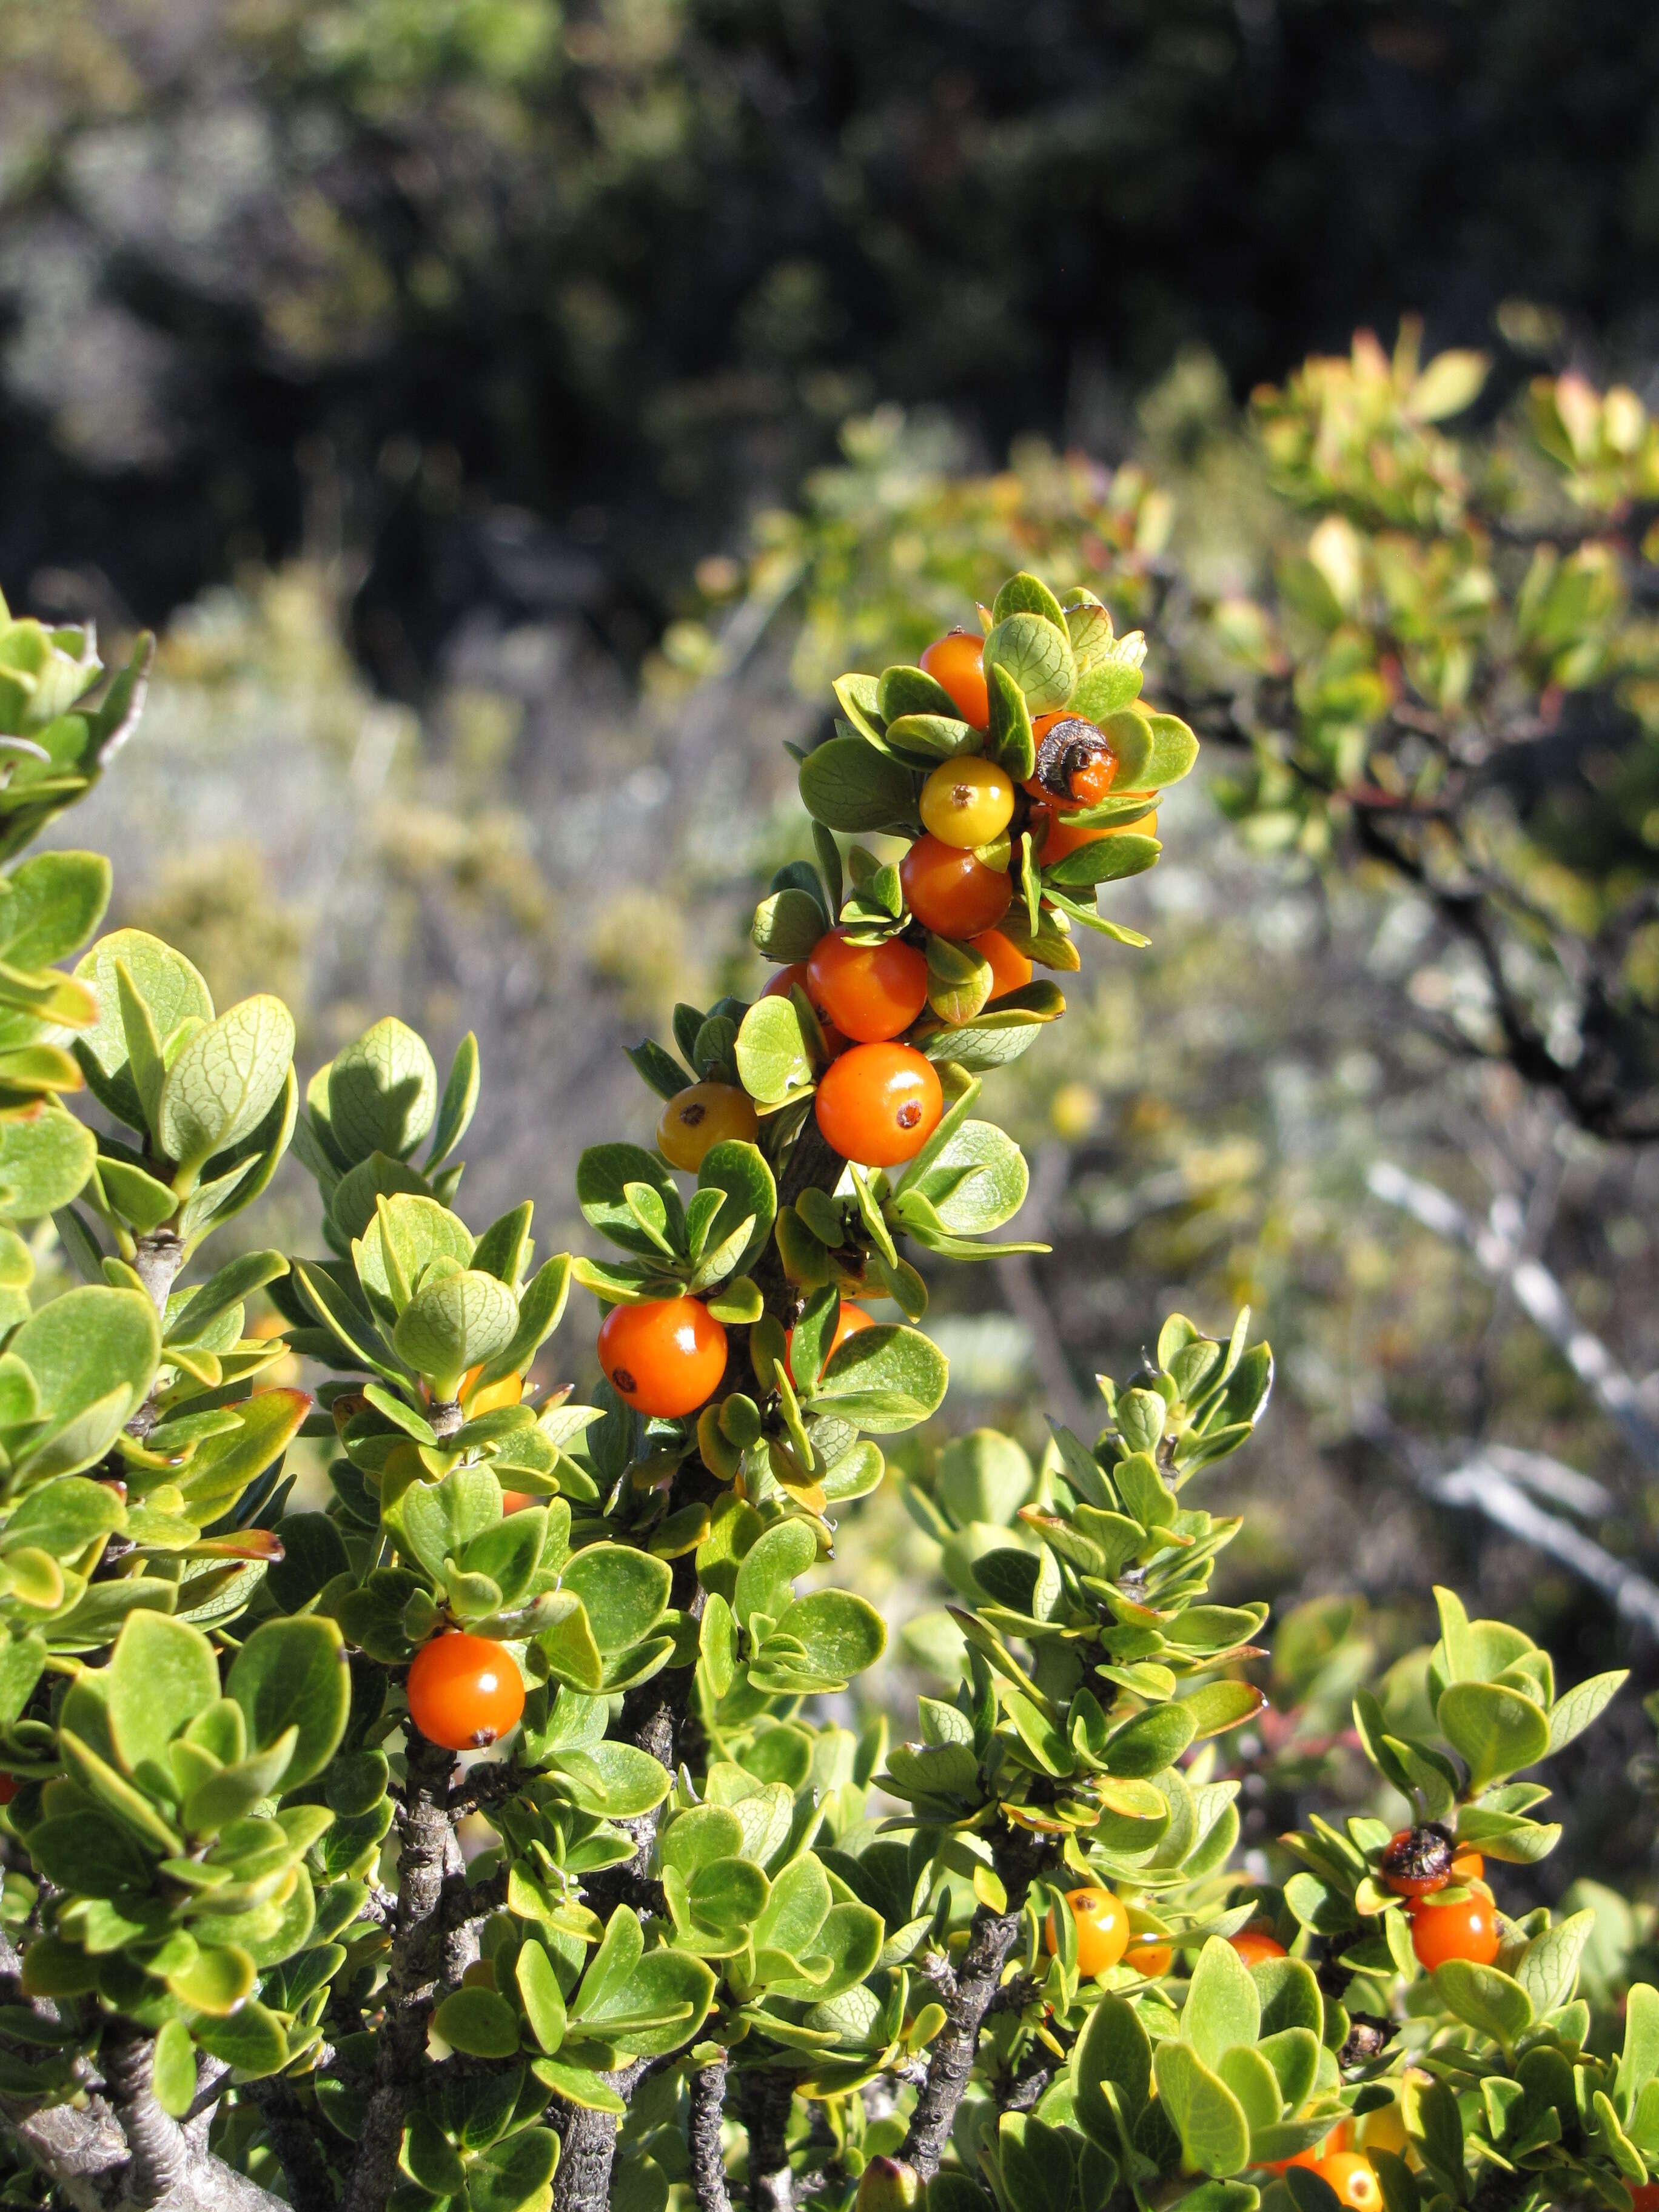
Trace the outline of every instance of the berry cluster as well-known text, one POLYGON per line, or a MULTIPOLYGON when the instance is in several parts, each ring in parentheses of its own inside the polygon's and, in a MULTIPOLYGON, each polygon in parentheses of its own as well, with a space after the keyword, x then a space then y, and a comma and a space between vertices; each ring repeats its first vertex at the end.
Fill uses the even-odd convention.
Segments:
MULTIPOLYGON (((635 1061, 665 1094, 657 1148, 672 1167, 696 1175, 717 1146, 756 1142, 775 1166, 799 1139, 807 1097, 820 1147, 866 1175, 906 1168, 933 1141, 970 1068, 1011 1058, 1065 1003, 1053 985, 1034 983, 1035 965, 1075 969, 1074 922, 1142 943, 1079 901, 1078 893, 1152 866, 1158 854, 1157 791, 1189 769, 1197 748, 1185 725, 1139 699, 1143 638, 1115 635, 1106 608, 1085 592, 1060 603, 1036 578, 1017 575, 980 611, 981 636, 957 628, 929 644, 917 664, 839 680, 836 693, 848 719, 802 763, 801 792, 812 815, 819 866, 782 870, 757 920, 756 942, 784 959, 754 1004, 783 1001, 795 1066, 780 1088, 756 1049, 755 1006, 726 1000, 708 1018, 735 1030, 724 1040, 696 1024, 693 1082, 657 1047, 641 1047, 635 1061), (835 834, 871 830, 905 841, 896 860, 854 845, 844 857, 835 834)), ((727 1369, 726 1328, 694 1294, 617 1305, 602 1323, 599 1353, 608 1380, 626 1403, 647 1418, 681 1419, 709 1402, 727 1369)), ((843 1303, 829 1352, 870 1317, 843 1303)))

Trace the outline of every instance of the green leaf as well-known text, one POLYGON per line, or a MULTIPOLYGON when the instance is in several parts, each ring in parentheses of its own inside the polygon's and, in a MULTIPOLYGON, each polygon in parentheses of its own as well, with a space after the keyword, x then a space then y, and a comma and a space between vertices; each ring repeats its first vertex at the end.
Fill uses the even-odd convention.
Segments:
POLYGON ((1550 1722, 1540 1705, 1517 1690, 1481 1681, 1455 1681, 1441 1694, 1436 1713, 1441 1729, 1469 1768, 1471 1792, 1530 1765, 1545 1757, 1550 1749, 1550 1722))
POLYGON ((1206 1941, 1194 1972, 1182 2020, 1182 2032, 1200 2059, 1212 2068, 1225 2051, 1238 2044, 1255 2044, 1260 2027, 1261 2004, 1249 1970, 1230 1943, 1214 1936, 1206 1941))
POLYGON ((1104 2094, 1105 2084, 1115 2088, 1119 2108, 1130 2128, 1146 2104, 1152 2080, 1152 2048, 1146 2029, 1131 2005, 1121 1998, 1104 1995, 1091 2011, 1073 2053, 1071 2074, 1076 2116, 1095 2141, 1115 2153, 1121 2143, 1111 2106, 1104 2094))
POLYGON ((1620 1669, 1588 1679, 1562 1695, 1549 1709, 1549 1753, 1553 1754, 1564 1747, 1596 1719, 1628 1678, 1628 1670, 1620 1669))
POLYGON ((142 1292, 91 1286, 70 1291, 43 1306, 11 1337, 7 1352, 27 1370, 34 1386, 43 1425, 29 1444, 30 1469, 36 1474, 72 1472, 103 1456, 130 1413, 148 1392, 160 1355, 159 1324, 154 1306, 142 1292))
POLYGON ((482 1388, 511 1375, 526 1373, 538 1350, 558 1327, 565 1309, 571 1276, 571 1261, 568 1255, 557 1255, 544 1261, 520 1294, 517 1325, 503 1349, 483 1362, 479 1383, 482 1388))
POLYGON ((577 1552, 564 1566, 561 1587, 581 1599, 599 1651, 608 1657, 628 1650, 649 1634, 668 1607, 672 1573, 667 1562, 629 1547, 601 1541, 577 1552))
POLYGON ((793 1602, 793 1581, 817 1561, 817 1539, 811 1527, 803 1520, 791 1519, 776 1523, 758 1538, 744 1558, 738 1571, 732 1602, 732 1613, 744 1629, 757 1613, 775 1620, 793 1602))
POLYGON ((896 1208, 902 1218, 905 1194, 916 1192, 927 1200, 942 1227, 952 1236, 974 1236, 994 1231, 1018 1213, 1024 1206, 1029 1185, 1029 1170, 1020 1148, 994 1123, 964 1120, 920 1175, 906 1176, 896 1208))
MULTIPOLYGON (((407 1158, 432 1125, 437 1097, 435 1068, 424 1042, 404 1024, 391 1017, 381 1019, 337 1056, 327 1072, 327 1128, 344 1161, 350 1165, 378 1151, 395 1158, 407 1158)), ((447 1089, 446 1106, 456 1125, 443 1150, 451 1149, 465 1125, 459 1110, 461 1100, 453 1101, 447 1089)), ((469 1073, 458 1054, 462 1101, 469 1090, 476 1097, 476 1070, 469 1073)))
POLYGON ((784 965, 805 960, 830 926, 830 919, 817 899, 802 889, 791 887, 772 894, 757 905, 750 933, 752 940, 764 957, 784 965))
POLYGON ((830 1413, 873 1435, 895 1434, 927 1419, 942 1404, 948 1382, 948 1364, 944 1354, 922 1333, 907 1327, 881 1324, 850 1335, 826 1364, 814 1401, 814 1411, 830 1413))
POLYGON ((1022 690, 1007 668, 993 665, 986 670, 989 712, 989 750, 993 757, 1018 784, 1027 781, 1035 771, 1036 747, 1030 708, 1022 690))
POLYGON ((1065 887, 1081 887, 1123 879, 1152 868, 1163 849, 1158 839, 1131 830, 1086 842, 1042 870, 1043 883, 1065 887))
POLYGON ((586 1148, 579 1158, 575 1194, 585 1218, 615 1243, 653 1261, 663 1257, 663 1244, 643 1226, 629 1197, 629 1186, 635 1185, 654 1191, 663 1205, 670 1245, 676 1250, 684 1249, 684 1211, 672 1175, 664 1162, 630 1144, 610 1143, 586 1148))
POLYGON ((156 2101, 171 2118, 183 2120, 194 2100, 197 2083, 195 2051, 190 2032, 182 2021, 174 2019, 165 2021, 156 2033, 152 2067, 152 2087, 156 2101))
POLYGON ((1515 1978, 1529 1996, 1536 2016, 1542 2017, 1572 1998, 1582 1955, 1596 1924, 1594 1911, 1581 1911, 1565 1918, 1532 1939, 1515 1970, 1515 1978))
POLYGON ((228 2018, 201 2017, 193 2025, 194 2039, 204 2051, 230 2064, 246 2078, 260 2078, 274 2074, 288 2063, 289 2047, 281 2023, 275 2014, 258 2001, 250 1998, 228 2018))
POLYGON ((48 1100, 32 1119, 0 1121, 0 1212, 15 1220, 40 1219, 67 1206, 84 1187, 97 1159, 94 1133, 64 1109, 48 1100))
POLYGON ((132 1614, 121 1628, 105 1674, 106 1700, 111 1737, 123 1766, 153 1792, 171 1796, 173 1784, 166 1750, 173 1739, 221 1696, 218 1668, 211 1643, 198 1630, 161 1613, 142 1612, 132 1614))
POLYGON ((887 744, 894 751, 930 763, 978 750, 981 734, 960 718, 954 708, 948 714, 910 714, 890 726, 885 733, 887 744))
POLYGON ((859 737, 832 737, 809 753, 799 771, 800 797, 809 813, 831 830, 858 833, 908 827, 914 820, 916 784, 914 775, 901 762, 859 737))
POLYGON ((532 2032, 544 2051, 556 2054, 563 2040, 566 2019, 565 2000, 546 1951, 539 1942, 531 1938, 520 1946, 514 1970, 520 1996, 532 2032))
POLYGON ((49 1482, 30 1493, 14 1509, 0 1536, 0 1555, 21 1544, 40 1548, 58 1559, 68 1560, 100 1536, 118 1528, 124 1517, 120 1500, 108 1485, 78 1476, 65 1476, 49 1482))
POLYGON ((1154 2071, 1160 2097, 1178 2133, 1185 2156, 1200 2171, 1220 2178, 1243 2170, 1249 2157, 1249 2130, 1237 2100, 1188 2044, 1170 2040, 1159 2043, 1154 2056, 1154 2071))
POLYGON ((546 2200, 548 2187, 559 2160, 559 2138, 545 2128, 535 2127, 517 2131, 487 2150, 469 2169, 466 2197, 469 2212, 532 2212, 546 2200))
POLYGON ((467 1270, 426 1283, 403 1310, 392 1332, 392 1344, 399 1357, 418 1373, 432 1378, 435 1395, 452 1399, 466 1369, 489 1359, 512 1342, 519 1321, 519 1304, 511 1290, 495 1277, 475 1270, 467 1270))
POLYGON ((1038 577, 1028 572, 1019 572, 1006 580, 996 594, 991 611, 994 627, 1014 614, 1023 611, 1038 615, 1071 638, 1071 624, 1056 596, 1038 577))
POLYGON ((298 1729, 295 1748, 281 1786, 292 1790, 325 1769, 343 1735, 350 1702, 350 1680, 340 1630, 333 1621, 313 1615, 266 1622, 255 1630, 232 1662, 225 1688, 244 1714, 254 1749, 264 1750, 291 1726, 298 1729))
POLYGON ((876 708, 884 722, 889 725, 908 714, 924 714, 955 718, 960 712, 955 702, 943 686, 918 665, 897 665, 884 669, 877 683, 876 708))
MULTIPOLYGON (((745 1221, 752 1223, 747 1240, 739 1248, 728 1272, 741 1273, 765 1247, 777 1210, 776 1186, 770 1169, 757 1146, 744 1140, 726 1139, 710 1148, 698 1169, 698 1192, 720 1191, 724 1196, 707 1230, 705 1254, 709 1255, 734 1237, 745 1221)), ((776 1006, 788 1002, 774 1000, 764 1003, 776 1006)))
POLYGON ((1066 705, 1076 684, 1076 668, 1065 627, 1036 612, 1018 610, 997 622, 983 642, 982 662, 988 672, 994 667, 1004 668, 1019 687, 1031 712, 1038 714, 1066 705))
POLYGON ((467 2172, 459 2154, 432 2118, 416 2112, 405 2126, 399 2161, 413 2180, 429 2195, 442 2197, 464 2195, 467 2172))
POLYGON ((162 1151, 192 1182, 210 1156, 227 1150, 257 1131, 282 1091, 294 1056, 294 1019, 283 1002, 267 994, 248 998, 189 1036, 168 1067, 157 1104, 155 1134, 162 1151))
POLYGON ((1625 2030, 1616 2084, 1620 2099, 1633 2109, 1635 2101, 1659 2069, 1659 1990, 1645 1982, 1632 1983, 1626 1996, 1625 2030))
POLYGON ((879 1613, 864 1599, 842 1590, 820 1590, 793 1601, 777 1620, 775 1635, 796 1639, 805 1648, 805 1665, 795 1664, 794 1671, 812 1674, 842 1686, 877 1661, 885 1648, 885 1626, 879 1613))
POLYGON ((223 2017, 239 2010, 252 1990, 256 1972, 253 1960, 246 1951, 229 1944, 202 1948, 189 1966, 167 1978, 171 1993, 195 2010, 223 2017))
POLYGON ((76 1040, 75 1051, 95 1097, 117 1118, 135 1129, 146 1127, 146 1117, 131 1065, 130 1048, 122 1018, 117 979, 118 963, 125 968, 137 997, 147 1009, 156 1040, 163 1046, 186 1021, 211 1022, 215 1012, 204 979, 184 956, 140 930, 119 930, 99 940, 76 966, 75 975, 91 987, 99 1002, 99 1020, 76 1040))
POLYGON ((237 1407, 238 1426, 205 1438, 176 1480, 192 1516, 204 1522, 229 1510, 251 1484, 282 1455, 311 1410, 312 1401, 304 1391, 282 1389, 258 1392, 237 1407))
POLYGON ((744 1090, 761 1105, 775 1105, 813 1084, 814 1070, 795 1007, 788 998, 773 997, 758 999, 750 1008, 740 1024, 736 1048, 737 1066, 744 1090))
POLYGON ((498 2059, 514 2056, 520 2047, 519 2020, 511 2007, 495 1991, 466 1985, 444 1999, 432 2016, 433 2031, 456 2051, 474 2057, 498 2059))
POLYGON ((1480 1966, 1464 1960, 1452 1960, 1434 1971, 1434 1985, 1449 2009, 1459 2019, 1509 2046, 1530 2026, 1534 2015, 1532 1999, 1522 1984, 1492 1966, 1480 1966))
POLYGON ((458 1046, 439 1105, 426 1164, 428 1175, 446 1160, 469 1127, 477 1104, 480 1086, 479 1054, 475 1035, 470 1030, 458 1046))
POLYGON ((275 1250, 246 1253, 227 1264, 190 1295, 181 1310, 167 1323, 166 1340, 169 1344, 189 1345, 198 1341, 213 1322, 268 1284, 288 1275, 289 1261, 275 1250))

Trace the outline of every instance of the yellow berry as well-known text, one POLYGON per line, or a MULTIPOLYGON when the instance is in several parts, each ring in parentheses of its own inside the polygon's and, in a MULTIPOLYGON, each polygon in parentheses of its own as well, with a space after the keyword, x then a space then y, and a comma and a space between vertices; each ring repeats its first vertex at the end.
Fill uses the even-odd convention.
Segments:
POLYGON ((758 1120, 751 1102, 741 1088, 708 1080, 690 1086, 678 1093, 665 1106, 657 1132, 658 1147, 672 1166, 696 1173, 707 1153, 717 1143, 730 1139, 753 1141, 758 1133, 758 1120))
POLYGON ((1015 787, 1006 771, 994 763, 977 757, 964 757, 943 763, 933 771, 924 786, 920 802, 921 817, 927 830, 941 842, 961 849, 991 844, 1007 828, 1014 809, 1015 787))

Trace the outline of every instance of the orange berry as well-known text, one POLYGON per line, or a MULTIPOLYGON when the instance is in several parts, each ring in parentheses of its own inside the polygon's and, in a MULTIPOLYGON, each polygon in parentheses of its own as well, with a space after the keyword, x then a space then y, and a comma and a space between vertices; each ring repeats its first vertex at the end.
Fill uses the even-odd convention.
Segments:
POLYGON ((1632 2212, 1659 2212, 1659 2182, 1650 2182, 1632 2187, 1632 2212))
POLYGON ((901 880, 910 912, 929 930, 953 939, 969 939, 995 925, 1006 912, 1012 897, 1012 883, 1006 871, 988 868, 970 850, 948 845, 927 833, 913 843, 900 866, 901 880))
POLYGON ((944 1112, 942 1088, 933 1064, 911 1047, 888 1042, 856 1045, 833 1062, 818 1085, 814 1104, 818 1127, 827 1143, 843 1158, 865 1167, 889 1167, 914 1158, 937 1127, 944 1112))
MULTIPOLYGON (((1129 1941, 1129 1923, 1127 1911, 1114 1893, 1101 1888, 1085 1887, 1068 1892, 1066 1900, 1076 1924, 1078 1970, 1081 1978, 1093 1978, 1108 1971, 1122 1959, 1129 1941)), ((1052 1910, 1045 1921, 1045 1944, 1051 1955, 1057 1951, 1056 1932, 1052 1910)))
POLYGON ((928 975, 926 957, 914 947, 895 938, 873 945, 854 944, 838 929, 820 939, 806 964, 808 994, 819 1018, 859 1044, 882 1042, 899 1035, 915 1021, 927 1003, 928 975))
POLYGON ((1383 2199, 1380 2182, 1367 2156, 1351 2151, 1338 2151, 1313 2161, 1311 2170, 1330 2187, 1347 2212, 1382 2212, 1383 2199))
POLYGON ((1173 1947, 1152 1940, 1133 1942, 1124 1954, 1123 1963, 1150 1980, 1158 1980, 1170 1971, 1174 1959, 1173 1947))
POLYGON ((930 644, 921 655, 920 665, 951 696, 963 720, 979 730, 988 728, 989 720, 988 690, 982 664, 982 640, 958 629, 930 644))
MULTIPOLYGON (((824 1353, 825 1364, 851 1335, 877 1325, 872 1317, 860 1306, 843 1297, 841 1303, 836 1325, 824 1353)), ((786 1355, 792 1352, 794 1331, 793 1327, 786 1332, 786 1355)))
POLYGON ((1247 1966, 1287 1955, 1286 1948, 1268 1932, 1248 1928, 1227 1939, 1247 1966))
POLYGON ((657 1127, 658 1148, 672 1166, 695 1173, 714 1145, 731 1139, 753 1142, 759 1132, 758 1116, 746 1093, 738 1086, 716 1081, 702 1081, 683 1090, 666 1103, 657 1127))
POLYGON ((648 1416, 678 1418, 696 1410, 714 1393, 725 1372, 727 1339, 723 1326, 699 1299, 681 1296, 617 1306, 605 1319, 598 1336, 600 1364, 618 1394, 635 1410, 648 1416))
POLYGON ((1016 948, 1000 931, 991 929, 980 933, 969 940, 970 948, 990 964, 993 978, 991 998, 992 1001, 1030 983, 1033 970, 1030 960, 1016 948))
POLYGON ((521 1402, 525 1378, 517 1375, 510 1375, 479 1389, 477 1378, 483 1372, 481 1363, 468 1370, 462 1382, 459 1398, 469 1420, 501 1407, 515 1406, 521 1402))
POLYGON ((503 1489, 501 1495, 504 1517, 541 1502, 534 1493, 503 1489))
POLYGON ((491 1745, 516 1724, 525 1707, 525 1688, 517 1664, 505 1646, 490 1639, 453 1632, 432 1639, 416 1655, 408 1674, 407 1692, 410 1718, 428 1741, 455 1751, 479 1749, 491 1745))
POLYGON ((1480 1853, 1470 1847, 1466 1846, 1455 1850, 1451 1861, 1450 1874, 1453 1881, 1462 1885, 1484 1881, 1484 1858, 1480 1853))
POLYGON ((1406 1908, 1413 1921, 1413 1946, 1419 1963, 1428 1972, 1456 1959, 1480 1965, 1492 1965, 1502 1947, 1495 1909, 1489 1899, 1476 1893, 1458 1903, 1441 1905, 1428 1899, 1409 1900, 1406 1908))
POLYGON ((1291 2166, 1314 2168, 1322 2160, 1350 2147, 1352 2131, 1351 2124, 1345 2121, 1334 2127, 1316 2144, 1285 2160, 1266 2161, 1264 2170, 1281 2174, 1291 2166))

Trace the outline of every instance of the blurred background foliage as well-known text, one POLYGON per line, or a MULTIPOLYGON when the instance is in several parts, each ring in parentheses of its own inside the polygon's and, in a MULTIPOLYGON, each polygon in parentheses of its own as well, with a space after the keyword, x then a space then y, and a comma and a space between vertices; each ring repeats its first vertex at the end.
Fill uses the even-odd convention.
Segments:
MULTIPOLYGON (((1217 1502, 1249 1516, 1227 1571, 1285 1618, 1268 1722, 1234 1747, 1259 1844, 1342 1762, 1346 1683, 1380 1674, 1424 1634, 1428 1582, 1445 1578, 1550 1644, 1570 1677, 1627 1661, 1659 1684, 1659 1156, 1606 1138, 1492 1044, 1493 983, 1443 908, 1324 803, 1356 780, 1328 701, 1356 624, 1376 679, 1414 605, 1321 630, 1310 508, 1374 528, 1376 485, 1310 481, 1283 408, 1246 406, 1251 386, 1420 309, 1430 344, 1486 349, 1475 526, 1506 608, 1517 605, 1538 521, 1570 536, 1589 462, 1553 465, 1516 434, 1530 378, 1569 368, 1659 389, 1659 26, 1628 3, 1382 5, 1382 0, 0 0, 0 580, 15 607, 163 628, 145 732, 73 825, 117 855, 118 919, 162 930, 224 995, 273 988, 295 1007, 305 1072, 387 1010, 447 1048, 475 1028, 487 1074, 465 1196, 472 1219, 533 1193, 545 1249, 582 1238, 567 1198, 580 1146, 651 1120, 620 1046, 766 971, 742 939, 758 879, 805 848, 786 740, 822 732, 829 675, 910 656, 1014 567, 1090 585, 1157 640, 1148 692, 1200 722, 1205 763, 1161 811, 1165 860, 1114 907, 1152 949, 1089 949, 1048 1050, 996 1079, 1035 1175, 1021 1231, 1054 1247, 951 1285, 951 1428, 995 1421, 1041 1452, 1046 1413, 1091 1426, 1092 1374, 1133 1366, 1139 1316, 1177 1305, 1214 1329, 1249 1299, 1281 1361, 1275 1415, 1217 1502), (1330 680, 1316 698, 1283 696, 1285 641, 1330 680), (1463 1208, 1463 1236, 1399 1200, 1422 1185, 1463 1208), (1540 1273, 1582 1340, 1539 1326, 1540 1273)), ((1615 539, 1623 597, 1573 602, 1561 649, 1616 628, 1620 654, 1567 665, 1505 635, 1518 733, 1496 779, 1511 881, 1585 944, 1652 888, 1659 839, 1646 550, 1625 454, 1613 494, 1581 509, 1615 539)), ((1652 1882, 1651 1728, 1626 1699, 1566 1759, 1567 1844, 1547 1873, 1652 1882)), ((916 1679, 948 1660, 932 1561, 891 1485, 845 1518, 853 1575, 902 1624, 916 1679)), ((1430 447, 1413 542, 1474 559, 1430 447)), ((1562 966, 1523 932, 1504 960, 1548 1037, 1562 966)), ((1634 930, 1614 965, 1638 1017, 1659 1008, 1659 938, 1634 930)), ((931 1482, 943 1434, 907 1451, 906 1476, 931 1482)), ((1441 642, 1468 611, 1440 595, 1429 626, 1441 642)), ((295 1182, 287 1243, 317 1241, 295 1182)))

